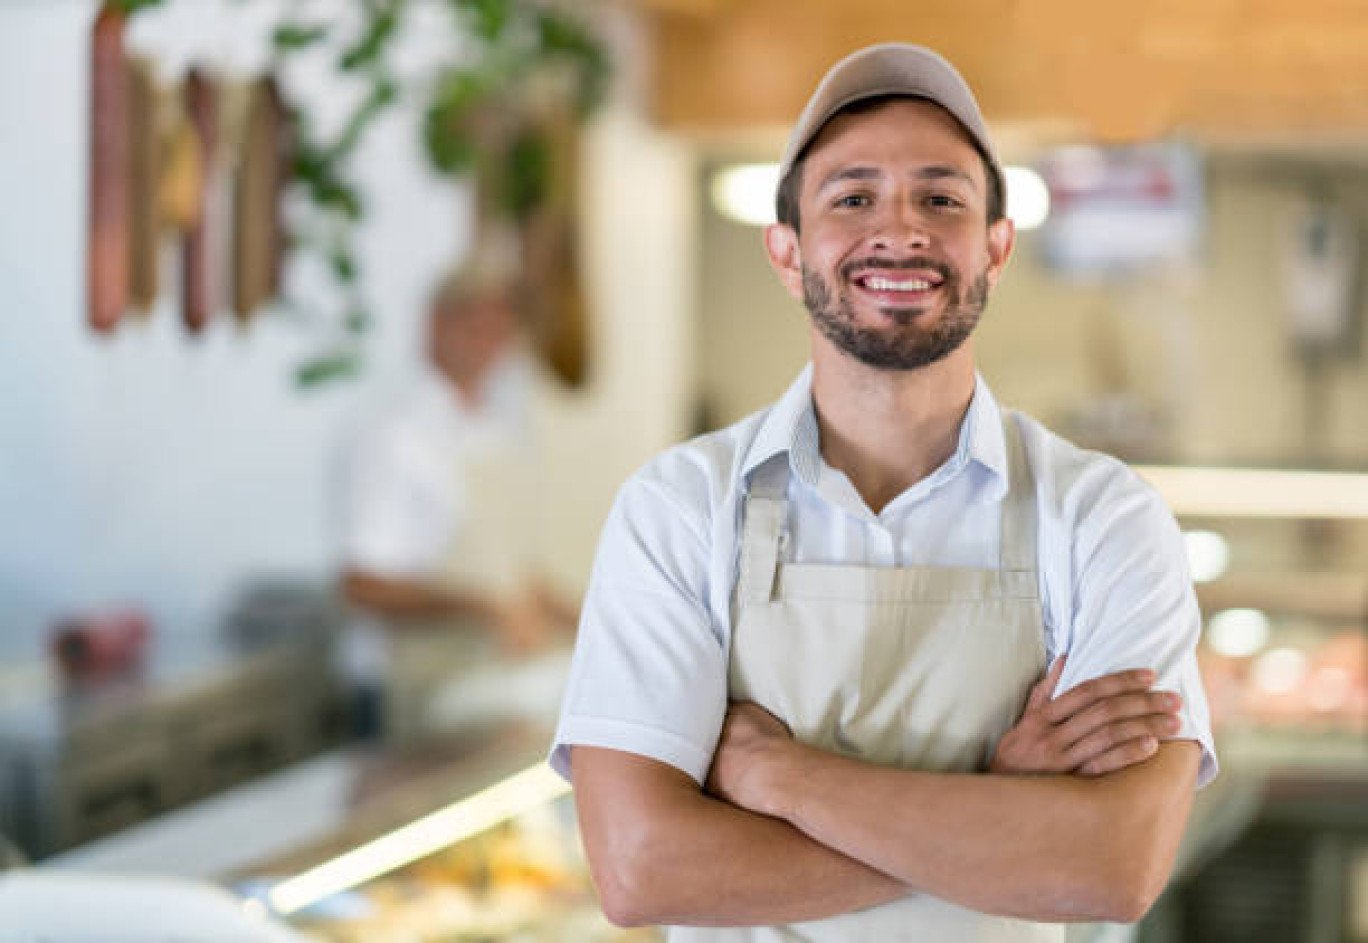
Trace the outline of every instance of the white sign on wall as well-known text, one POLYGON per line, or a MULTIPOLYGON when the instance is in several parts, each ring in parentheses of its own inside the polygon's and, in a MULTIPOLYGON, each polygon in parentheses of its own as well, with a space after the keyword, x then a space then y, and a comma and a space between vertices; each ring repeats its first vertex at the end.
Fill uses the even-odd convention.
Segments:
POLYGON ((1038 164, 1049 190, 1051 213, 1041 232, 1045 262, 1067 277, 1127 276, 1158 268, 1192 264, 1200 250, 1203 222, 1203 195, 1200 161, 1191 148, 1178 144, 1168 143, 1113 147, 1076 146, 1057 149, 1038 164))

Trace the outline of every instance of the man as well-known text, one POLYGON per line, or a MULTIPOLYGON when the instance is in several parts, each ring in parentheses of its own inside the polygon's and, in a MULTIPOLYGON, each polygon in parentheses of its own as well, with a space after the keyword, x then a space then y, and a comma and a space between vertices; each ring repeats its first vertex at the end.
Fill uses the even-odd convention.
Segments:
POLYGON ((551 763, 574 781, 584 841, 607 914, 618 923, 672 923, 671 941, 1063 940, 1062 921, 1138 919, 1165 883, 1197 784, 1216 772, 1194 651, 1200 624, 1177 527, 1157 496, 1117 461, 1072 447, 1023 415, 1002 412, 974 368, 972 332, 1013 248, 1001 172, 972 94, 950 64, 923 48, 891 44, 864 49, 833 67, 798 120, 783 161, 778 223, 764 233, 771 265, 810 314, 812 364, 776 404, 730 428, 665 452, 624 484, 603 534, 551 763))
POLYGON ((363 643, 351 645, 352 672, 366 685, 376 684, 376 662, 391 675, 382 721, 389 733, 402 740, 420 737, 432 719, 427 716, 432 689, 442 686, 459 663, 476 655, 488 633, 504 648, 519 655, 539 649, 575 620, 576 613, 546 590, 533 571, 532 452, 528 405, 531 369, 520 347, 518 318, 507 281, 481 275, 483 267, 446 277, 433 293, 428 322, 428 366, 406 398, 359 442, 349 486, 343 591, 351 602, 386 625, 385 653, 363 643))

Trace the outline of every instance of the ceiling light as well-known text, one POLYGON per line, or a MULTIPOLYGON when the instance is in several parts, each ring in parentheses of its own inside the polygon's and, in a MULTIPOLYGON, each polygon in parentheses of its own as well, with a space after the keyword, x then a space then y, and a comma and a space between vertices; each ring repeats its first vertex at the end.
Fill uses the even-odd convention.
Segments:
POLYGON ((779 181, 779 163, 733 165, 714 174, 711 186, 711 194, 714 207, 722 216, 744 225, 765 226, 775 222, 775 199, 779 181))
POLYGON ((1182 516, 1284 518, 1322 518, 1331 519, 1368 518, 1368 475, 1353 473, 1204 467, 1134 466, 1134 470, 1158 490, 1174 514, 1182 516))
POLYGON ((1006 166, 1004 171, 1007 201, 1007 214, 1019 230, 1030 230, 1038 227, 1047 219, 1050 209, 1050 198, 1048 188, 1042 177, 1035 170, 1021 166, 1006 166))

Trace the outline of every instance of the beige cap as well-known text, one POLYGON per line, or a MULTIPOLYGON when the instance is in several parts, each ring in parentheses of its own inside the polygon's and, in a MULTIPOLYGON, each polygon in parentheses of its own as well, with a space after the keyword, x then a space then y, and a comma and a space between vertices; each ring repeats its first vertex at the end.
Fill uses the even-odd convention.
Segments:
POLYGON ((1000 202, 1006 203, 1003 174, 972 91, 953 65, 937 53, 925 47, 901 43, 884 43, 860 49, 843 59, 830 69, 808 102, 792 131, 782 159, 780 180, 785 178, 800 155, 830 119, 843 108, 861 100, 890 95, 898 95, 922 98, 935 102, 957 119, 985 156, 990 172, 990 181, 1000 202))

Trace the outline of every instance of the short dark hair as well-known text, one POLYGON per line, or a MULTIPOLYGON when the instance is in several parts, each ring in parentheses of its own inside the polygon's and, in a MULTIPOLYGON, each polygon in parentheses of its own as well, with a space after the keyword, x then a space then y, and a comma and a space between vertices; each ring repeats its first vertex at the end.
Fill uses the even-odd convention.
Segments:
MULTIPOLYGON (((810 144, 795 157, 788 173, 780 181, 776 195, 776 215, 778 222, 788 225, 796 232, 800 231, 799 199, 802 187, 803 167, 810 144)), ((987 155, 977 141, 969 135, 969 141, 981 159, 988 188, 986 212, 987 223, 993 223, 1005 217, 1005 203, 1004 182, 1000 179, 987 155)), ((834 113, 828 123, 840 115, 859 114, 874 110, 890 101, 901 100, 930 100, 915 96, 895 95, 884 95, 859 100, 843 107, 834 113)))

